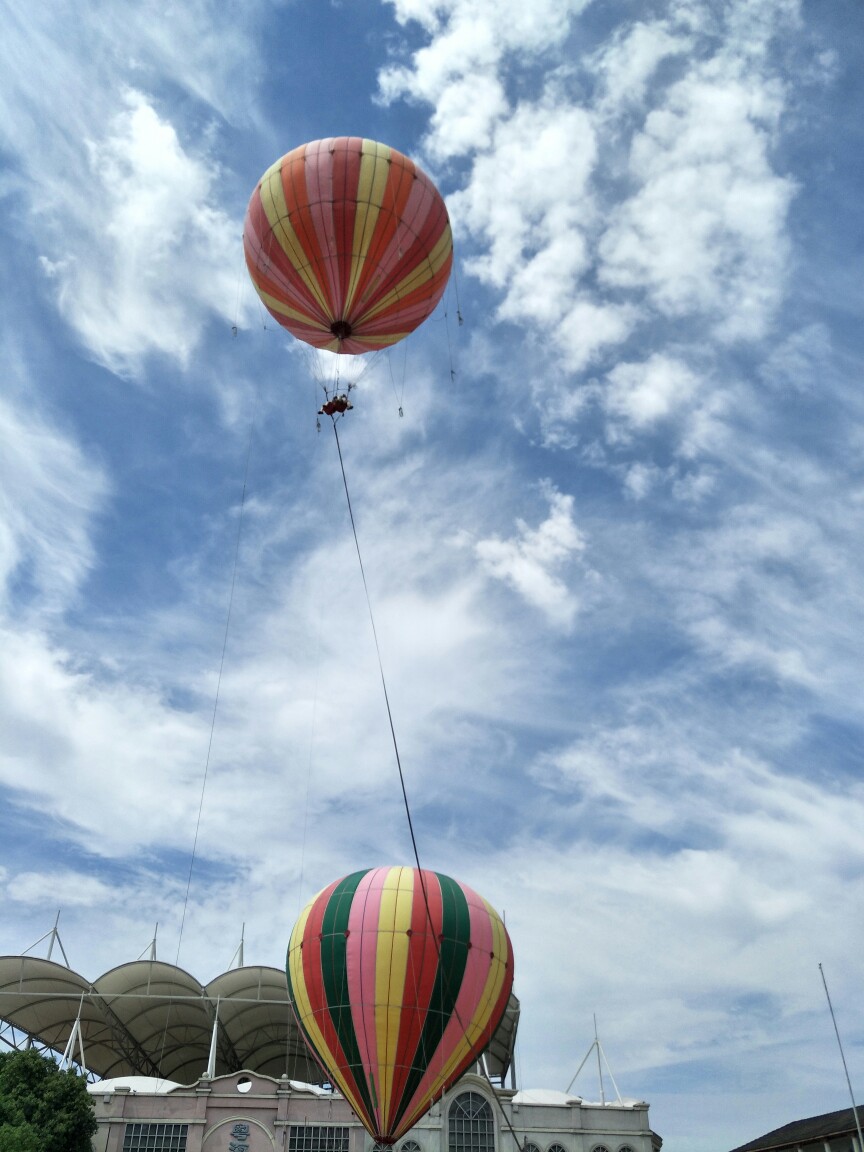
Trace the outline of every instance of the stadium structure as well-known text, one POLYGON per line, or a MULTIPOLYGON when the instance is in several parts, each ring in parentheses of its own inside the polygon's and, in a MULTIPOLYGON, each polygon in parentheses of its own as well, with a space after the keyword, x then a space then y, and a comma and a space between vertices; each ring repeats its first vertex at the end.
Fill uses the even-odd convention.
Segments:
MULTIPOLYGON (((204 985, 182 967, 156 960, 154 944, 150 957, 123 964, 90 981, 62 963, 28 954, 0 956, 0 1042, 15 1049, 36 1047, 87 1075, 98 1123, 93 1152, 375 1152, 374 1145, 345 1099, 335 1091, 309 1052, 290 1011, 285 971, 267 966, 245 966, 241 942, 238 965, 204 985)), ((480 1060, 396 1146, 396 1152, 517 1152, 516 1144, 524 1152, 659 1152, 662 1141, 649 1127, 647 1102, 604 1097, 596 1104, 560 1091, 516 1091, 514 1054, 520 1004, 512 995, 504 1016, 480 1060)))

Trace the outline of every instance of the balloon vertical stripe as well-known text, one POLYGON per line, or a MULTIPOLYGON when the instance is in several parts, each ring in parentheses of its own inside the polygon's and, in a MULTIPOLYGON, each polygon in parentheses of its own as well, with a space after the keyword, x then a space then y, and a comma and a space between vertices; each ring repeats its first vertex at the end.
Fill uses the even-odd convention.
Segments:
POLYGON ((430 920, 433 925, 440 924, 443 911, 438 877, 431 873, 424 873, 425 896, 420 883, 419 874, 412 870, 405 870, 411 872, 414 882, 416 897, 413 903, 411 923, 411 949, 401 1017, 394 1073, 394 1089, 390 1123, 404 1100, 407 1082, 416 1064, 427 1062, 421 1044, 425 1007, 431 1004, 439 965, 439 956, 434 937, 429 936, 430 920))
POLYGON ((381 1110, 383 1115, 389 1115, 393 1098, 394 1074, 398 1052, 399 1030, 411 944, 410 928, 413 905, 413 873, 408 869, 394 869, 387 883, 394 885, 388 892, 386 916, 382 915, 382 932, 379 936, 376 952, 375 1038, 376 1046, 374 1057, 382 1071, 381 1094, 381 1110))
POLYGON ((443 875, 409 868, 381 868, 353 874, 327 887, 309 904, 292 931, 287 960, 289 997, 299 1025, 310 1046, 378 1143, 391 1144, 410 1128, 489 1043, 508 1003, 513 977, 512 953, 505 927, 491 906, 472 890, 443 875))
MULTIPOLYGON (((434 1076, 445 1067, 445 1053, 441 1049, 441 1041, 448 1023, 451 1019, 466 968, 470 938, 470 920, 464 893, 460 887, 448 877, 436 874, 435 879, 440 886, 442 906, 442 927, 438 942, 440 953, 435 982, 429 1002, 430 1007, 425 1020, 418 1047, 422 1054, 436 1053, 427 1070, 434 1076)), ((407 1078, 399 1111, 395 1119, 399 1121, 411 1102, 426 1071, 420 1063, 415 1061, 407 1078)), ((470 1019, 455 1022, 460 1031, 470 1023, 470 1019)))
MULTIPOLYGON (((380 209, 384 203, 389 169, 389 150, 382 145, 369 146, 370 142, 364 141, 358 178, 353 240, 351 248, 352 258, 345 296, 345 306, 347 310, 352 310, 364 268, 374 269, 377 261, 370 259, 370 251, 379 221, 380 209)), ((388 219, 381 223, 385 228, 391 223, 388 219)))
MULTIPOLYGON (((353 893, 364 873, 359 871, 325 890, 328 895, 327 901, 309 905, 297 924, 303 923, 303 946, 290 953, 287 969, 289 995, 296 1012, 303 1011, 310 1027, 304 1029, 307 1039, 320 1062, 329 1072, 335 1060, 357 1070, 362 1067, 351 1022, 350 998, 346 976, 345 927, 353 893), (320 998, 309 997, 310 981, 325 973, 328 998, 326 1008, 320 1007, 320 998)), ((371 1107, 364 1079, 353 1079, 341 1088, 359 1115, 371 1107)))
MULTIPOLYGON (((335 888, 324 910, 321 925, 321 970, 324 977, 329 1016, 347 1065, 358 1070, 363 1066, 353 1024, 351 1005, 353 997, 349 979, 348 954, 348 924, 353 898, 364 874, 355 872, 335 888)), ((357 1080, 359 1094, 368 1108, 371 1103, 364 1091, 365 1086, 362 1079, 357 1080)))

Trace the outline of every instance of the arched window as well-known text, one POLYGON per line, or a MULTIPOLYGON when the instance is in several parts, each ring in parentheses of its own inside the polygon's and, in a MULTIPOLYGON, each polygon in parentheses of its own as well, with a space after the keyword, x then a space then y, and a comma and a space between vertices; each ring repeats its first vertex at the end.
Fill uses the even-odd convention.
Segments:
POLYGON ((449 1111, 449 1139, 448 1152, 495 1152, 494 1125, 491 1106, 483 1095, 469 1091, 460 1094, 452 1101, 449 1111))
POLYGON ((522 1152, 541 1152, 541 1151, 538 1145, 530 1141, 525 1141, 522 1146, 522 1152))
MULTIPOLYGON (((421 1146, 415 1139, 408 1139, 401 1144, 400 1152, 421 1152, 421 1146)), ((632 1152, 628 1148, 627 1152, 632 1152)))
MULTIPOLYGON (((554 1143, 549 1146, 548 1152, 568 1152, 563 1145, 559 1143, 554 1143)), ((599 1148, 595 1148, 592 1152, 608 1152, 608 1150, 599 1148)))

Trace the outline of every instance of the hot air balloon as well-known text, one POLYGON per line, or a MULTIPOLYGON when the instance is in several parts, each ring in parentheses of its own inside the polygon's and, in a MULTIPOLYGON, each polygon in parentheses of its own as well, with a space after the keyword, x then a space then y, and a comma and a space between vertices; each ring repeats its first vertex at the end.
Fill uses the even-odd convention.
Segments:
POLYGON ((405 337, 430 315, 445 290, 452 262, 452 240, 446 205, 432 182, 409 158, 383 144, 358 137, 337 137, 312 142, 291 150, 265 172, 250 200, 245 220, 244 247, 247 265, 256 290, 271 315, 301 341, 336 353, 355 354, 386 348, 405 337))
POLYGON ((501 918, 479 894, 445 875, 407 867, 384 867, 356 872, 328 886, 305 907, 292 932, 287 959, 289 1000, 308 1044, 378 1144, 391 1145, 410 1129, 488 1045, 507 1005, 514 975, 510 940, 501 918))

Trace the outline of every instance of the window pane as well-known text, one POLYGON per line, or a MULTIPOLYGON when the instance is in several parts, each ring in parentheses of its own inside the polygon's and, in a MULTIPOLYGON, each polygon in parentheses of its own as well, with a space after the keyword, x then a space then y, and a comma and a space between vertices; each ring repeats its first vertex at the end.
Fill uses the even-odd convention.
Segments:
POLYGON ((491 1107, 483 1095, 473 1092, 467 1092, 459 1095, 452 1103, 449 1110, 449 1143, 448 1152, 495 1152, 494 1127, 491 1107))
POLYGON ((348 1152, 348 1128, 343 1126, 311 1125, 292 1125, 289 1129, 289 1152, 348 1152))
POLYGON ((163 1123, 156 1124, 138 1123, 131 1123, 126 1125, 124 1132, 123 1152, 186 1152, 188 1125, 163 1123))

